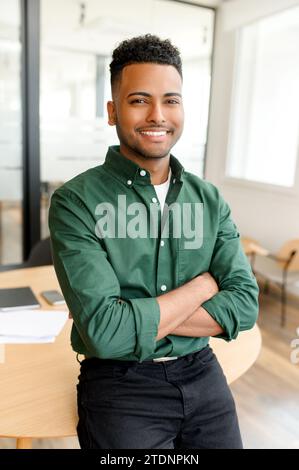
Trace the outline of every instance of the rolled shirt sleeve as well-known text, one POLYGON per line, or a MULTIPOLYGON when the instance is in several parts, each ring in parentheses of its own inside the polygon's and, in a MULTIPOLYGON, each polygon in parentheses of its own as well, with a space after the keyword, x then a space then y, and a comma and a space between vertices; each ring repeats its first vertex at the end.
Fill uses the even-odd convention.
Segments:
POLYGON ((119 282, 103 248, 95 233, 94 228, 95 223, 90 213, 81 200, 69 190, 58 189, 52 196, 49 214, 49 223, 53 260, 56 274, 68 307, 71 312, 76 330, 91 356, 103 358, 121 358, 130 354, 135 354, 141 362, 154 352, 160 317, 160 310, 156 298, 137 298, 120 301, 121 291, 119 282))
POLYGON ((217 336, 228 341, 235 339, 240 331, 251 329, 256 322, 258 314, 258 296, 259 290, 249 262, 244 252, 242 247, 238 230, 231 218, 231 212, 229 206, 224 200, 219 194, 219 223, 217 237, 209 271, 216 281, 220 291, 212 298, 201 305, 215 320, 223 329, 225 332, 217 336))

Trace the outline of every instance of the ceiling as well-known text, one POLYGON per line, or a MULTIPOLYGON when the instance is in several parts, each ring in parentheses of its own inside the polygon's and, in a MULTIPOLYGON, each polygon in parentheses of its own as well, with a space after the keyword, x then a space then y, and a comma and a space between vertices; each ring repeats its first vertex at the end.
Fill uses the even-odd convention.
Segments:
POLYGON ((179 48, 185 58, 196 56, 210 56, 212 46, 214 13, 212 9, 202 8, 168 0, 138 0, 111 0, 107 2, 99 2, 99 0, 85 0, 84 2, 76 0, 42 0, 42 41, 44 45, 93 52, 109 56, 116 45, 123 39, 148 32, 172 39, 179 48), (85 3, 85 8, 82 9, 81 3, 85 3))

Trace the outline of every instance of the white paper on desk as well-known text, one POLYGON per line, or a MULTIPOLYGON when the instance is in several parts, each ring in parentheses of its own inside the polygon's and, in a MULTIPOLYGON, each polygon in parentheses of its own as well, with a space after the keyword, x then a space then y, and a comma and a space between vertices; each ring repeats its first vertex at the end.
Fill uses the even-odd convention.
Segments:
POLYGON ((8 336, 0 335, 0 344, 22 344, 43 343, 51 343, 55 342, 55 337, 50 336, 48 337, 40 337, 20 336, 8 336))
POLYGON ((9 312, 0 312, 0 336, 27 337, 54 337, 58 335, 62 329, 68 317, 68 311, 64 310, 24 310, 9 312))

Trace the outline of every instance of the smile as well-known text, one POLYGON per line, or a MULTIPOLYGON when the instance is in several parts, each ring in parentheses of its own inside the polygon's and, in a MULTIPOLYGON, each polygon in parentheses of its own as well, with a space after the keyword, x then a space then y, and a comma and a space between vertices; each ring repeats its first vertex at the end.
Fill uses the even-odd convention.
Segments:
POLYGON ((165 136, 168 132, 169 131, 140 131, 141 134, 144 135, 157 137, 161 136, 165 136))

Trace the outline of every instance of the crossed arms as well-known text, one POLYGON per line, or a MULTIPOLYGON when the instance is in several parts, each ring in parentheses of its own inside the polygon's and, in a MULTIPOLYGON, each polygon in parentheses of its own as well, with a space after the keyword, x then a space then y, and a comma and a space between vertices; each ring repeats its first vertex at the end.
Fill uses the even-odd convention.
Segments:
MULTIPOLYGON (((160 308, 160 319, 156 341, 161 339, 170 334, 178 336, 202 337, 209 336, 214 336, 223 333, 223 328, 208 314, 206 310, 197 304, 210 298, 218 292, 218 287, 215 281, 209 273, 205 273, 196 277, 184 285, 162 296, 156 297, 160 308)), ((125 303, 125 300, 119 299, 119 303, 125 303)), ((71 312, 69 317, 72 318, 71 312)))
POLYGON ((205 301, 213 297, 218 291, 218 286, 212 276, 208 272, 196 277, 182 286, 156 298, 160 308, 160 321, 158 329, 157 341, 170 334, 174 335, 198 337, 207 336, 214 336, 223 332, 223 328, 215 321, 201 305, 205 301))

